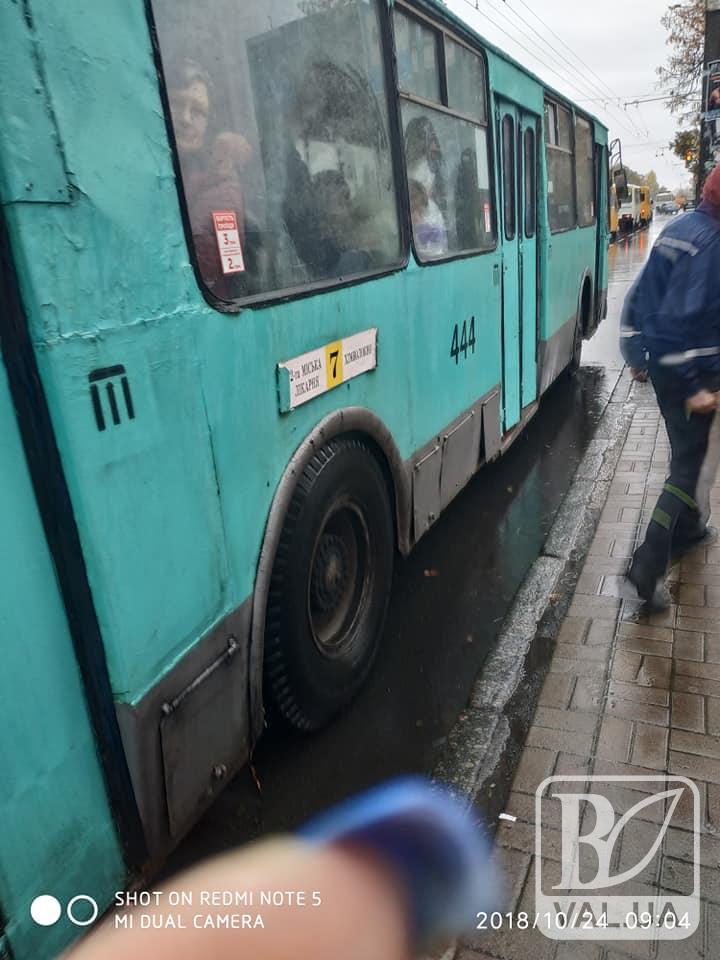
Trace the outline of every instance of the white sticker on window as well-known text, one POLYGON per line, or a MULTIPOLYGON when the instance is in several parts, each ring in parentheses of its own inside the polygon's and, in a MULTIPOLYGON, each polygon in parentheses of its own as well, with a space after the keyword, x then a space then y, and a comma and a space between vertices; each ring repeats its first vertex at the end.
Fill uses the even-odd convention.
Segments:
POLYGON ((483 203, 484 219, 485 232, 488 234, 491 232, 491 227, 490 204, 487 202, 483 203))
POLYGON ((223 210, 225 211, 212 211, 212 215, 217 243, 222 265, 223 274, 231 274, 244 272, 245 268, 236 215, 234 211, 223 210))

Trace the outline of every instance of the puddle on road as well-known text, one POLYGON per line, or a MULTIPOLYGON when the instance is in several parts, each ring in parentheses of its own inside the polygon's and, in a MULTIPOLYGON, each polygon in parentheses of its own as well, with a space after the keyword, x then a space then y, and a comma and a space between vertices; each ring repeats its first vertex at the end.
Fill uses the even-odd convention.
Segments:
POLYGON ((621 369, 623 364, 618 345, 620 311, 629 286, 646 260, 653 243, 667 222, 667 218, 655 218, 648 229, 617 241, 609 246, 608 314, 592 340, 584 345, 583 359, 585 363, 599 364, 607 369, 621 369))

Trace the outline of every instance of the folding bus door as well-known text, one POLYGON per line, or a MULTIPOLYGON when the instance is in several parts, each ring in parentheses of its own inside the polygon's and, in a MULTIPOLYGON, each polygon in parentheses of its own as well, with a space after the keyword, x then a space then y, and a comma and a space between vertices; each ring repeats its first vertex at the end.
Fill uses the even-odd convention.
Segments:
POLYGON ((536 355, 537 349, 537 117, 522 110, 510 102, 497 98, 496 114, 501 198, 502 292, 502 335, 503 357, 502 383, 503 405, 503 428, 506 432, 520 420, 523 408, 537 397, 536 355))

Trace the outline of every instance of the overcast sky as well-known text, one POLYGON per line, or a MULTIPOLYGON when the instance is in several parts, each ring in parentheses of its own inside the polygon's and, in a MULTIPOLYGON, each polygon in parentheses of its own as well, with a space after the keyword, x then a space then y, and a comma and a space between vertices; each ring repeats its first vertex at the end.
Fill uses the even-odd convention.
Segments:
POLYGON ((664 64, 667 58, 666 31, 659 21, 669 4, 661 0, 602 0, 592 5, 583 0, 446 0, 447 6, 482 35, 539 75, 542 79, 592 112, 608 125, 611 138, 620 137, 624 162, 642 174, 654 168, 661 184, 673 189, 690 181, 682 163, 667 146, 679 124, 662 101, 624 105, 626 101, 663 96, 657 85, 656 67, 664 64))

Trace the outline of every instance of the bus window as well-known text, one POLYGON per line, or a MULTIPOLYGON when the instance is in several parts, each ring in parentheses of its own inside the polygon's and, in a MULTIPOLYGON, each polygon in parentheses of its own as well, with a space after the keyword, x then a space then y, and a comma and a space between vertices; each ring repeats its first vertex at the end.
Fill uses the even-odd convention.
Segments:
POLYGON ((438 51, 438 40, 436 32, 398 10, 394 18, 397 65, 399 86, 402 91, 413 92, 417 95, 429 100, 440 101, 440 73, 438 51))
POLYGON ((525 178, 524 195, 525 202, 524 213, 524 226, 525 236, 529 238, 535 236, 536 224, 536 168, 535 131, 531 128, 527 128, 524 133, 524 174, 525 178))
POLYGON ((571 128, 571 117, 568 109, 556 103, 546 102, 546 130, 550 130, 551 137, 546 141, 548 212, 551 231, 556 232, 574 227, 576 223, 575 198, 571 128), (551 118, 548 122, 548 107, 551 118))
POLYGON ((575 152, 576 186, 578 225, 585 226, 595 222, 595 169, 593 153, 593 138, 589 122, 577 116, 575 132, 575 152))
POLYGON ((447 36, 443 36, 445 55, 442 62, 429 54, 422 71, 418 66, 419 58, 408 49, 409 38, 422 36, 426 39, 416 41, 416 50, 437 51, 440 33, 396 9, 394 13, 395 38, 402 99, 401 110, 411 216, 415 249, 418 259, 424 262, 463 252, 492 248, 495 242, 486 121, 486 93, 484 63, 480 56, 447 36), (448 109, 435 110, 425 102, 431 87, 435 92, 432 99, 448 109), (430 82, 425 74, 428 69, 436 72, 436 79, 430 82))
POLYGON ((400 236, 390 144, 387 101, 376 0, 353 0, 340 6, 314 12, 301 0, 269 0, 261 5, 238 6, 233 0, 218 0, 210 9, 194 0, 154 0, 154 9, 193 245, 202 280, 214 296, 227 301, 386 269, 400 261, 400 236), (222 257, 222 245, 230 234, 234 257, 222 257), (214 214, 230 215, 219 222, 214 214))
POLYGON ((515 237, 516 228, 515 221, 515 207, 516 203, 515 176, 514 121, 512 117, 506 114, 503 118, 502 133, 503 137, 502 148, 503 172, 503 199, 504 229, 506 239, 511 240, 515 237))
POLYGON ((447 75, 448 106, 477 120, 483 124, 486 120, 485 86, 482 60, 475 54, 453 40, 445 38, 445 59, 447 75))
POLYGON ((554 105, 546 101, 544 105, 544 128, 546 144, 557 144, 557 133, 555 123, 555 109, 554 105))

